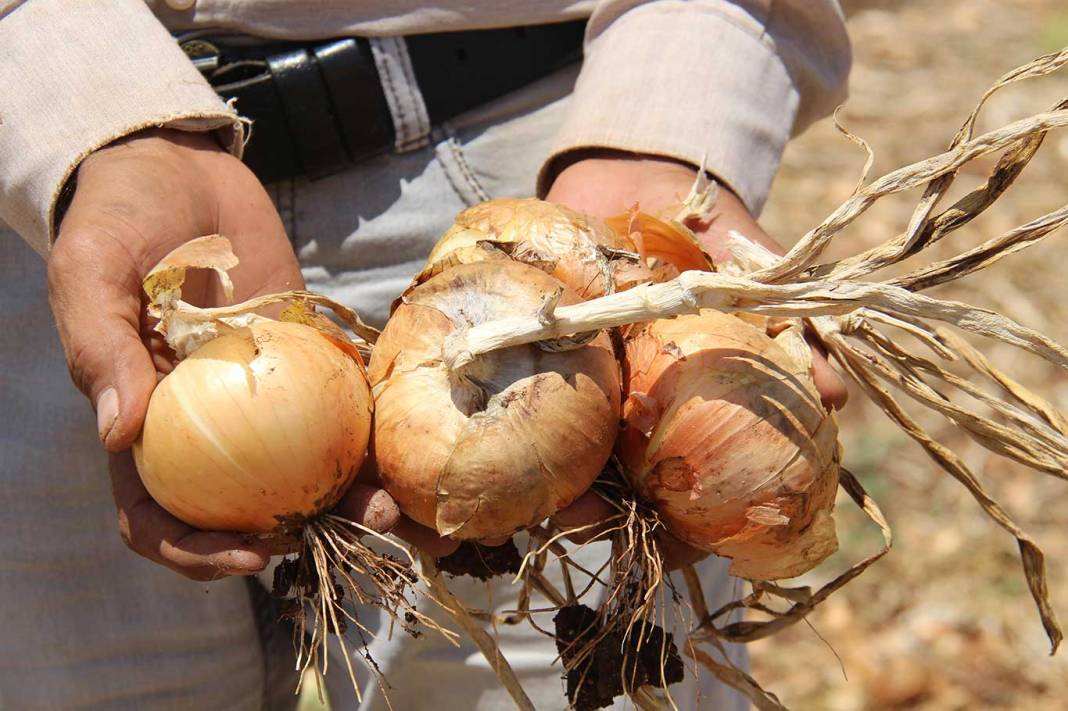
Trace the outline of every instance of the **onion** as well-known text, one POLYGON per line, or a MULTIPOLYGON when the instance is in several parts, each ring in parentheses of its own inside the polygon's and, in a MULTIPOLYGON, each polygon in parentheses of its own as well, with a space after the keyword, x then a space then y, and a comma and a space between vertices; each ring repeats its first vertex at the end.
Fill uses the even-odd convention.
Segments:
POLYGON ((650 270, 639 262, 635 246, 631 240, 611 229, 601 221, 559 205, 535 199, 497 198, 474 206, 463 211, 434 247, 428 258, 426 269, 415 279, 419 283, 458 264, 505 259, 510 259, 539 268, 573 289, 585 300, 651 280, 650 270))
MULTIPOLYGON (((622 470, 643 497, 652 502, 671 534, 693 546, 732 559, 731 572, 738 577, 766 580, 794 577, 812 568, 838 548, 832 512, 837 487, 840 452, 835 415, 824 410, 811 373, 811 351, 796 320, 783 321, 774 340, 767 335, 768 318, 742 311, 731 315, 709 309, 692 314, 625 327, 624 370, 625 386, 624 427, 617 447, 622 470)), ((626 224, 632 240, 678 271, 714 269, 739 276, 752 267, 741 253, 716 266, 695 256, 696 236, 679 220, 666 221, 633 211, 626 224)), ((607 220, 614 230, 623 230, 623 216, 607 220)), ((680 214, 687 214, 691 205, 683 205, 680 214)))
MULTIPOLYGON (((398 547, 407 560, 377 552, 361 542, 362 535, 381 535, 359 524, 329 513, 355 479, 366 453, 371 427, 372 399, 359 349, 334 322, 316 313, 312 304, 327 305, 363 338, 372 342, 377 334, 347 308, 315 293, 296 291, 269 295, 231 306, 202 310, 179 299, 188 268, 215 269, 229 298, 233 288, 226 271, 238 264, 227 239, 217 235, 194 240, 173 251, 145 277, 144 288, 150 299, 149 314, 159 319, 156 327, 181 360, 153 391, 143 429, 132 450, 138 470, 150 496, 176 517, 198 528, 298 538, 299 553, 276 567, 274 593, 288 597, 286 614, 295 623, 294 646, 305 667, 318 660, 325 671, 328 632, 342 632, 354 613, 342 607, 343 597, 376 604, 412 635, 417 622, 441 629, 410 602, 405 592, 418 578, 410 552, 398 547), (257 314, 257 309, 287 303, 279 322, 257 314)), ((336 635, 358 698, 360 691, 342 635, 336 635)), ((379 673, 368 655, 371 673, 379 673)))
POLYGON ((199 347, 160 382, 153 393, 141 436, 132 449, 142 480, 153 499, 178 518, 200 529, 257 533, 290 530, 334 506, 354 478, 364 459, 371 425, 371 395, 360 363, 309 325, 265 320, 234 330, 199 347))
POLYGON ((732 315, 706 309, 702 313, 655 321, 632 329, 625 342, 625 424, 617 450, 627 479, 652 503, 671 534, 695 547, 733 559, 731 573, 750 579, 777 579, 795 576, 810 569, 837 549, 832 513, 840 455, 835 415, 823 408, 806 363, 756 327, 732 315))
POLYGON ((273 295, 232 307, 199 309, 179 300, 187 268, 211 268, 217 272, 228 297, 233 294, 227 271, 238 264, 225 237, 212 236, 188 242, 164 258, 145 279, 151 314, 159 318, 158 328, 181 360, 153 391, 142 432, 133 447, 135 462, 147 490, 158 503, 181 520, 201 529, 259 533, 290 533, 335 504, 354 479, 364 459, 370 432, 372 404, 361 355, 340 329, 300 304, 308 296, 323 304, 326 298, 297 292, 273 295), (288 321, 276 321, 253 313, 254 309, 273 303, 296 302, 282 314, 288 321))
MULTIPOLYGON (((836 418, 823 409, 811 375, 811 353, 801 334, 801 323, 791 320, 774 340, 767 335, 767 318, 752 314, 728 315, 715 311, 644 323, 658 311, 643 298, 603 300, 586 308, 570 306, 565 327, 556 317, 557 303, 535 297, 495 314, 485 312, 445 337, 437 336, 419 358, 433 358, 443 372, 512 350, 534 341, 532 325, 552 339, 574 332, 589 337, 606 325, 624 324, 625 425, 618 448, 621 465, 639 497, 650 501, 671 534, 699 548, 733 558, 733 573, 754 579, 774 579, 801 574, 837 548, 832 516, 839 457, 836 418)), ((423 277, 466 263, 505 265, 520 259, 572 283, 583 297, 668 279, 683 271, 716 269, 682 219, 703 213, 705 196, 696 193, 677 209, 675 218, 664 220, 633 210, 602 223, 536 200, 495 200, 465 211, 437 245, 423 277), (616 270, 622 268, 636 280, 621 280, 616 270)), ((443 530, 439 504, 430 497, 442 487, 424 480, 418 498, 427 508, 413 515, 428 523, 433 505, 438 529, 443 530)), ((730 274, 746 270, 744 263, 717 265, 730 274)), ((445 453, 427 467, 439 473, 445 453)), ((375 393, 381 426, 384 400, 375 393)), ((372 382, 377 382, 380 371, 372 360, 372 382)), ((396 330, 424 330, 414 322, 396 330)))
POLYGON ((540 270, 517 262, 502 260, 456 265, 409 290, 397 306, 374 349, 368 370, 375 399, 374 453, 381 481, 405 514, 445 535, 461 539, 496 538, 538 523, 585 492, 610 457, 618 426, 620 395, 618 366, 608 337, 602 333, 584 345, 558 353, 533 345, 500 350, 477 358, 460 369, 450 370, 442 361, 443 344, 457 333, 484 321, 529 313, 557 296, 562 304, 579 302, 579 295, 540 270))

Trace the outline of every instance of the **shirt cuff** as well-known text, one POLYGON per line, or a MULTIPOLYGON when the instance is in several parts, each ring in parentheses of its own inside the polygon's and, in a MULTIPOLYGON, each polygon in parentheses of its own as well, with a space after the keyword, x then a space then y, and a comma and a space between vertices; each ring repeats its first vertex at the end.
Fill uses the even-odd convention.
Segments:
POLYGON ((704 167, 739 196, 754 215, 760 213, 798 112, 799 95, 785 64, 757 21, 717 11, 714 2, 699 6, 687 3, 658 2, 635 8, 615 19, 600 35, 587 43, 585 60, 568 111, 552 151, 538 177, 539 194, 545 195, 555 175, 554 161, 570 151, 594 147, 661 155, 704 167))
POLYGON ((46 254, 54 238, 53 214, 61 191, 85 156, 119 138, 150 126, 195 131, 219 131, 223 145, 239 156, 243 140, 243 127, 237 115, 215 93, 142 0, 110 0, 106 2, 69 2, 65 0, 33 0, 19 4, 0 19, 0 96, 4 96, 0 142, 0 217, 41 254, 46 254))

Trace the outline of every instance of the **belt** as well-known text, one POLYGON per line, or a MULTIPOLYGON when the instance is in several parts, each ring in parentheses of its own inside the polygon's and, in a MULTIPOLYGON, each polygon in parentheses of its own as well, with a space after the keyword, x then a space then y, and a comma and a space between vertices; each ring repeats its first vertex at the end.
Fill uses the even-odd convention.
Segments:
MULTIPOLYGON (((236 109, 254 124, 243 158, 264 184, 301 175, 314 179, 333 174, 359 162, 393 149, 397 143, 393 114, 367 38, 347 38, 321 42, 277 42, 201 31, 177 37, 181 46, 223 99, 236 99, 236 109)), ((580 59, 585 21, 547 25, 416 35, 404 38, 412 70, 432 126, 491 101, 580 59)))

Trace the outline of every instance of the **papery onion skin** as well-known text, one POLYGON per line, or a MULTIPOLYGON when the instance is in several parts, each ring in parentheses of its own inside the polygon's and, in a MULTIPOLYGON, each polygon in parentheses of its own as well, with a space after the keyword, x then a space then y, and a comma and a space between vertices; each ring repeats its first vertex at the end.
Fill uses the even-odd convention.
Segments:
MULTIPOLYGON (((546 297, 562 287, 558 281, 536 268, 507 260, 457 265, 409 291, 393 313, 372 354, 369 375, 375 397, 374 453, 381 481, 405 514, 442 534, 461 539, 500 537, 537 523, 577 498, 598 476, 611 453, 617 432, 620 402, 619 371, 608 336, 602 333, 587 345, 564 352, 548 352, 535 345, 504 349, 483 356, 453 373, 441 361, 443 342, 455 330, 491 319, 532 313, 546 297)), ((559 303, 577 303, 579 296, 565 288, 559 303)))
POLYGON ((732 315, 712 311, 634 326, 625 342, 625 425, 617 447, 626 475, 644 497, 652 501, 671 534, 695 547, 732 558, 732 574, 759 581, 792 577, 809 570, 838 548, 831 513, 837 487, 840 452, 835 416, 823 408, 809 372, 761 330, 732 315))
POLYGON ((302 522, 332 508, 351 483, 364 460, 370 432, 372 401, 362 365, 315 329, 304 325, 264 319, 207 342, 178 364, 154 390, 142 433, 133 450, 139 473, 152 498, 179 519, 200 529, 254 533, 284 532, 298 528, 302 522))
POLYGON ((419 283, 456 265, 500 258, 502 253, 513 260, 539 268, 573 289, 585 300, 607 294, 604 267, 611 263, 612 289, 619 291, 652 279, 652 273, 637 261, 612 255, 619 253, 637 253, 634 243, 596 218, 582 214, 563 206, 533 198, 496 198, 468 208, 458 215, 453 225, 437 242, 427 260, 427 266, 417 279, 419 283), (494 246, 499 252, 482 248, 487 243, 494 246))

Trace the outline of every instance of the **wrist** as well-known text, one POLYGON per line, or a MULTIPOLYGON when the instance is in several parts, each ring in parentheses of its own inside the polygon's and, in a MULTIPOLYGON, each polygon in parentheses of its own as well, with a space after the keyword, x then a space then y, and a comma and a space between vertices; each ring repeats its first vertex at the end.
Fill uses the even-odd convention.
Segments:
POLYGON ((214 152, 227 152, 216 136, 215 132, 209 131, 187 131, 176 129, 160 127, 150 127, 126 135, 101 148, 97 152, 121 145, 135 144, 140 145, 150 145, 154 144, 214 152))
POLYGON ((699 168, 686 161, 666 156, 610 148, 588 147, 569 151, 559 156, 553 161, 551 169, 553 183, 563 173, 573 166, 580 163, 627 165, 634 166, 636 170, 653 172, 659 167, 673 165, 685 169, 694 176, 699 168))
POLYGON ((146 271, 182 240, 217 231, 216 218, 219 211, 219 197, 235 174, 234 168, 243 169, 239 160, 224 150, 209 133, 196 133, 163 128, 150 128, 126 135, 94 151, 81 161, 64 191, 56 212, 57 246, 68 240, 71 231, 90 234, 93 241, 120 237, 127 255, 146 271), (112 215, 121 215, 132 229, 99 229, 100 224, 110 224, 112 215))
POLYGON ((83 172, 94 170, 97 163, 131 162, 143 165, 146 161, 160 168, 184 174, 191 177, 199 174, 198 180, 205 184, 210 183, 214 172, 210 168, 219 161, 237 160, 219 144, 212 132, 193 132, 164 128, 148 128, 124 136, 96 150, 83 160, 74 177, 83 172))

